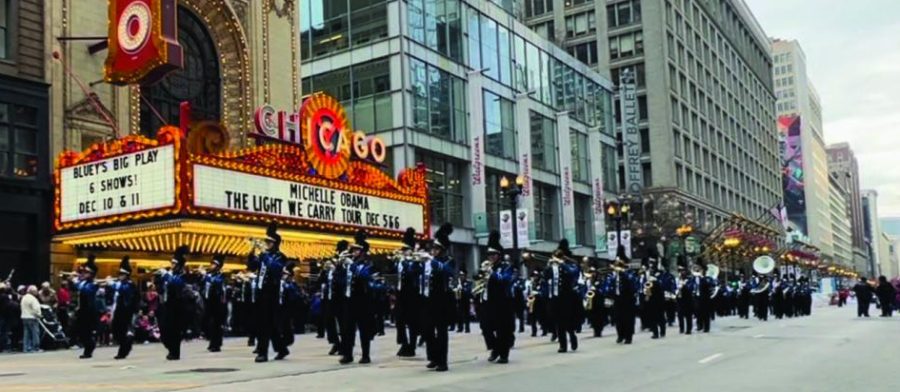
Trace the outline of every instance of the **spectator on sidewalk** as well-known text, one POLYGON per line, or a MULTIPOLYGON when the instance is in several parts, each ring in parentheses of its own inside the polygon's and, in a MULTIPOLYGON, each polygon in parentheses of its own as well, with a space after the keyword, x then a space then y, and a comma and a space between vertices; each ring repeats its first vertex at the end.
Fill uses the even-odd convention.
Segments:
POLYGON ((58 300, 57 295, 55 290, 51 288, 50 283, 45 281, 41 285, 40 289, 37 296, 38 299, 42 305, 48 305, 55 311, 57 304, 58 300))
POLYGON ((41 305, 38 296, 39 293, 37 287, 32 285, 28 287, 26 293, 22 298, 20 306, 21 308, 21 315, 23 330, 23 353, 38 352, 40 348, 40 331, 39 320, 41 317, 41 305))
POLYGON ((896 291, 892 285, 887 280, 883 275, 879 277, 879 284, 876 290, 882 313, 880 317, 892 317, 893 309, 896 291))
POLYGON ((9 286, 5 283, 0 282, 0 352, 13 349, 12 348, 10 337, 14 323, 13 316, 13 306, 14 296, 9 286))
POLYGON ((869 317, 869 309, 872 298, 873 298, 874 290, 868 283, 865 277, 860 277, 859 282, 852 288, 857 298, 858 312, 857 317, 869 317))

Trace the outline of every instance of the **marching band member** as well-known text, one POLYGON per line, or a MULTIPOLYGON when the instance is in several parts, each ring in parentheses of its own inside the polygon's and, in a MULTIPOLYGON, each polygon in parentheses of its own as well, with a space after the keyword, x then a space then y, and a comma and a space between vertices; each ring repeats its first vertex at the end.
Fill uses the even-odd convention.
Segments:
POLYGON ((126 256, 121 259, 118 282, 113 283, 115 309, 112 321, 112 328, 114 339, 118 342, 119 346, 115 359, 123 359, 128 356, 132 348, 133 339, 132 322, 138 307, 139 297, 137 289, 131 278, 132 270, 129 261, 129 257, 126 256))
POLYGON ((520 277, 520 273, 518 267, 512 266, 514 279, 513 285, 514 299, 514 306, 515 316, 518 320, 518 333, 524 333, 527 320, 527 298, 525 294, 525 280, 520 277))
POLYGON ((678 316, 679 332, 691 336, 693 329, 693 321, 696 305, 694 300, 695 294, 698 289, 695 278, 688 273, 683 267, 679 266, 680 272, 677 296, 678 316))
POLYGON ((543 326, 543 322, 541 319, 541 314, 540 310, 543 303, 540 298, 541 291, 540 272, 538 271, 533 271, 531 278, 526 281, 524 293, 526 300, 527 321, 531 329, 531 336, 536 338, 538 323, 540 323, 543 331, 543 335, 546 335, 546 330, 543 326))
POLYGON ((749 311, 751 299, 751 287, 744 274, 741 272, 737 286, 737 307, 739 318, 745 319, 749 319, 749 311))
POLYGON ((625 262, 620 259, 614 263, 613 268, 616 271, 614 281, 614 315, 616 324, 617 336, 617 343, 631 344, 635 330, 636 296, 638 292, 638 279, 632 272, 628 270, 625 262))
POLYGON ((98 268, 95 263, 95 255, 89 255, 86 262, 80 271, 78 277, 75 281, 75 288, 78 293, 78 306, 76 312, 76 324, 80 342, 83 349, 83 354, 78 358, 83 359, 91 358, 96 345, 95 335, 99 322, 99 314, 96 303, 97 292, 100 286, 94 281, 98 268))
POLYGON ((677 305, 677 282, 675 276, 669 272, 667 268, 663 267, 659 271, 657 275, 657 279, 664 292, 665 302, 664 308, 665 310, 665 318, 669 327, 673 327, 676 321, 677 305))
POLYGON ((294 344, 294 318, 296 314, 296 310, 299 305, 301 295, 299 286, 295 283, 294 273, 297 264, 293 261, 289 261, 284 268, 282 276, 280 297, 279 310, 281 314, 281 322, 280 331, 282 335, 281 339, 286 350, 294 344))
POLYGON ((608 313, 604 303, 604 299, 605 279, 594 267, 590 267, 590 278, 587 282, 588 290, 585 296, 585 308, 589 322, 593 330, 593 337, 602 337, 602 333, 604 328, 608 322, 608 313))
POLYGON ((340 327, 342 344, 340 364, 348 364, 353 362, 353 352, 358 330, 362 354, 359 364, 371 364, 370 345, 374 335, 374 315, 372 307, 372 296, 371 287, 373 270, 367 255, 370 246, 366 240, 367 236, 366 232, 360 231, 356 234, 354 243, 350 245, 350 258, 345 258, 341 261, 344 265, 337 275, 341 288, 344 292, 344 301, 340 327))
POLYGON ((652 339, 664 338, 666 334, 666 329, 665 302, 666 304, 665 292, 660 281, 655 277, 659 274, 655 272, 649 276, 644 288, 644 295, 646 303, 646 315, 652 335, 652 339))
POLYGON ((449 254, 451 243, 449 237, 453 230, 452 224, 444 223, 435 234, 431 249, 431 259, 427 260, 423 268, 421 288, 424 299, 423 326, 422 334, 425 340, 428 363, 427 368, 442 372, 448 370, 448 360, 449 342, 448 331, 453 315, 453 294, 449 284, 455 270, 455 262, 449 254))
POLYGON ((182 337, 186 325, 185 309, 187 305, 186 290, 186 284, 184 276, 184 267, 186 263, 186 256, 189 250, 188 245, 183 245, 177 248, 171 262, 171 269, 158 271, 156 287, 161 291, 160 296, 161 319, 160 326, 161 339, 168 352, 166 360, 179 360, 182 337))
POLYGON ((204 311, 202 324, 205 330, 205 335, 209 343, 207 350, 210 352, 220 352, 224 333, 224 325, 227 315, 227 303, 224 276, 221 271, 225 259, 225 255, 217 254, 213 258, 209 265, 207 273, 202 277, 201 292, 204 302, 204 311))
POLYGON ((416 245, 415 230, 409 227, 404 235, 400 258, 397 262, 396 268, 397 272, 397 304, 396 319, 397 343, 401 346, 396 356, 405 357, 414 357, 420 328, 419 323, 423 298, 420 291, 420 282, 422 275, 423 263, 417 261, 414 256, 416 245))
POLYGON ((708 270, 706 264, 701 264, 701 275, 695 276, 697 287, 695 291, 696 310, 697 322, 697 331, 709 333, 712 316, 713 308, 712 302, 714 291, 716 287, 715 281, 710 277, 706 275, 708 270))
POLYGON ((488 332, 491 343, 491 353, 487 361, 503 364, 508 363, 509 353, 514 343, 516 318, 515 311, 515 290, 514 285, 516 277, 513 267, 503 259, 503 250, 500 240, 500 234, 496 231, 492 231, 489 236, 487 247, 488 261, 484 267, 488 276, 487 286, 485 290, 486 300, 486 309, 489 321, 490 330, 488 332))
POLYGON ((576 291, 577 281, 581 274, 580 269, 572 258, 572 254, 569 248, 568 240, 563 238, 554 252, 547 267, 544 271, 544 279, 548 282, 545 288, 547 297, 549 301, 549 310, 556 326, 556 335, 559 341, 559 353, 564 353, 568 351, 568 344, 570 340, 572 351, 577 350, 578 345, 577 338, 575 334, 577 313, 576 304, 582 302, 576 291))
POLYGON ((759 277, 759 281, 753 289, 752 293, 756 299, 754 308, 757 314, 757 318, 763 321, 767 321, 769 313, 771 285, 770 285, 768 276, 762 275, 764 276, 759 277))
POLYGON ((341 240, 336 243, 335 255, 336 261, 329 261, 325 263, 319 274, 318 280, 321 290, 322 317, 327 340, 331 347, 328 355, 336 355, 340 353, 341 345, 340 336, 338 332, 338 320, 343 304, 345 291, 340 289, 340 283, 337 279, 337 273, 338 269, 343 270, 343 264, 340 260, 343 256, 344 252, 349 248, 349 242, 345 240, 341 240))
POLYGON ((268 357, 270 342, 272 347, 277 353, 276 360, 283 360, 289 353, 281 338, 280 325, 280 313, 278 309, 280 298, 281 279, 286 260, 285 255, 280 251, 281 237, 277 232, 277 227, 273 221, 268 227, 263 241, 261 254, 257 255, 255 247, 249 256, 247 262, 248 269, 256 273, 256 285, 258 292, 256 300, 255 315, 258 331, 255 363, 268 362, 268 357))
POLYGON ((470 333, 470 311, 472 303, 472 282, 468 280, 465 271, 459 271, 457 283, 455 290, 456 295, 457 315, 457 324, 456 333, 470 333))

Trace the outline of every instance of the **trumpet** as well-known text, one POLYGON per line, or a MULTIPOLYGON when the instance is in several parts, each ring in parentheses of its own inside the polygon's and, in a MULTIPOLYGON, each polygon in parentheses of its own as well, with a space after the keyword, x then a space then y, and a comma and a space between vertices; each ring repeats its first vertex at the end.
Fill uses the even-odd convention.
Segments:
POLYGON ((595 290, 596 289, 592 288, 586 293, 585 297, 585 301, 584 308, 587 311, 591 311, 593 307, 593 300, 596 294, 595 290))
POLYGON ((250 243, 252 251, 259 251, 261 252, 265 250, 265 244, 263 240, 258 238, 254 238, 250 237, 252 238, 248 238, 248 242, 250 243))

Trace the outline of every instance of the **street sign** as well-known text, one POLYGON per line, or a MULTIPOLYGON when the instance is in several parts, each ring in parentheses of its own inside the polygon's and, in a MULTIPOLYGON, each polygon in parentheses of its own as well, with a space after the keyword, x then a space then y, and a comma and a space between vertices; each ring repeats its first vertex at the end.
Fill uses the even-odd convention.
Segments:
POLYGON ((700 245, 699 240, 693 236, 689 236, 684 239, 684 244, 685 252, 689 255, 695 255, 700 253, 700 245))

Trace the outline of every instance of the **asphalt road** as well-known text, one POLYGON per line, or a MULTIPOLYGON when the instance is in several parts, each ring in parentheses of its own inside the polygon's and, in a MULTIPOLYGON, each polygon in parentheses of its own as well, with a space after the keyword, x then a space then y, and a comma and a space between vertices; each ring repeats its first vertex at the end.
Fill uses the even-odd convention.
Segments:
POLYGON ((327 342, 300 334, 287 361, 256 364, 244 340, 228 339, 221 354, 206 353, 204 341, 184 344, 181 362, 165 361, 161 345, 136 346, 133 355, 124 361, 114 361, 114 348, 98 348, 92 360, 79 360, 77 350, 26 354, 0 354, 0 391, 128 390, 133 391, 245 391, 264 392, 306 390, 349 391, 552 391, 575 390, 602 391, 869 391, 896 390, 899 385, 890 383, 900 366, 896 342, 900 319, 855 319, 855 306, 842 308, 817 308, 812 317, 763 322, 730 318, 716 320, 711 333, 683 337, 672 330, 666 339, 652 341, 647 333, 638 334, 632 346, 615 345, 614 330, 606 330, 611 335, 593 339, 586 330, 577 353, 557 354, 555 342, 520 334, 509 365, 488 364, 480 335, 473 330, 472 334, 451 334, 451 362, 449 373, 426 371, 423 348, 416 359, 397 359, 393 331, 375 340, 372 365, 339 366, 336 357, 326 356, 327 342))

